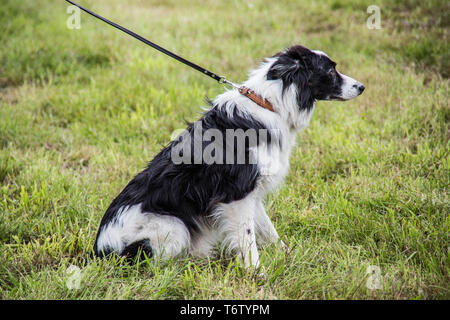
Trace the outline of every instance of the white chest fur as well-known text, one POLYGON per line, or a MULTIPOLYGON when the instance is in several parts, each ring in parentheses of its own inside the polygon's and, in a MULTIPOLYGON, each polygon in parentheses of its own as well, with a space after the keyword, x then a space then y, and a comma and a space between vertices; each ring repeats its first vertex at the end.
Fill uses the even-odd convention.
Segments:
POLYGON ((263 199, 268 193, 272 192, 281 184, 288 173, 290 156, 292 150, 295 145, 296 135, 294 132, 290 133, 285 132, 281 138, 281 144, 277 143, 272 143, 268 145, 259 145, 256 151, 257 155, 257 162, 260 174, 258 189, 259 194, 263 199))

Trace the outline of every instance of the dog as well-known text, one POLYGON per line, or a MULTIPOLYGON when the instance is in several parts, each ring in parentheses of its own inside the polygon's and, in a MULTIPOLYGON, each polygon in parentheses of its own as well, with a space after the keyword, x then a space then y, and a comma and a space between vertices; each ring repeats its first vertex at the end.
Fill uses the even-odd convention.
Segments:
POLYGON ((264 60, 241 86, 247 90, 230 89, 208 102, 210 106, 197 122, 189 124, 186 130, 159 152, 143 171, 136 175, 112 202, 101 220, 93 251, 96 256, 103 257, 113 253, 130 258, 144 254, 165 259, 183 254, 204 257, 210 256, 217 244, 222 244, 242 259, 245 267, 259 267, 259 257, 257 244, 283 244, 264 207, 264 201, 268 193, 281 184, 288 171, 290 154, 295 145, 297 133, 308 126, 318 100, 348 100, 359 96, 365 89, 363 84, 337 71, 336 64, 324 52, 295 45, 264 60), (208 152, 213 161, 192 154, 192 149, 200 154, 210 150, 212 144, 215 152, 208 152), (241 147, 235 145, 239 135, 235 132, 246 135, 241 147), (230 140, 226 134, 230 132, 235 134, 230 140), (249 132, 254 133, 256 138, 252 140, 249 132))

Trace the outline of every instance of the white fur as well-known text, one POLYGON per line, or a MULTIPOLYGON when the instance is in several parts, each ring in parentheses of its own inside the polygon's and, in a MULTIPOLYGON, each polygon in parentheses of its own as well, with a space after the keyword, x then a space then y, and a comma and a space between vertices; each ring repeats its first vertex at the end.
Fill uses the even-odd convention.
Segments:
POLYGON ((327 57, 329 56, 324 52, 320 50, 310 50, 313 52, 319 55, 321 55, 327 57))
POLYGON ((112 220, 110 223, 104 226, 99 235, 97 242, 98 248, 102 249, 111 248, 120 254, 127 245, 140 240, 148 239, 154 255, 164 258, 178 255, 185 249, 189 248, 190 242, 190 236, 186 227, 182 221, 175 217, 167 215, 161 215, 142 211, 140 204, 134 206, 121 208, 117 218, 112 220))
POLYGON ((223 235, 223 241, 227 248, 237 251, 237 252, 243 260, 245 266, 258 266, 259 262, 259 256, 256 244, 254 213, 256 209, 256 194, 253 192, 241 200, 226 204, 220 204, 216 209, 213 215, 215 222, 215 226, 219 233, 223 235))
POLYGON ((361 91, 357 88, 362 85, 361 83, 354 79, 348 76, 339 73, 339 74, 343 79, 344 80, 342 86, 341 85, 342 92, 339 98, 346 100, 352 99, 356 97, 361 94, 361 91))

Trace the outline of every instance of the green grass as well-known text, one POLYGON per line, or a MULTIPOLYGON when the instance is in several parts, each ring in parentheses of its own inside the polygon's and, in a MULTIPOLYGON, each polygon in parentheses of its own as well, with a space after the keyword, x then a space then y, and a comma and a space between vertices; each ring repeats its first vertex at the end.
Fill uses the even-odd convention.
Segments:
POLYGON ((450 143, 448 1, 406 1, 401 4, 394 0, 364 1, 207 1, 80 1, 93 10, 202 65, 237 82, 245 80, 247 72, 262 59, 290 45, 298 43, 327 52, 338 62, 338 69, 360 80, 368 87, 362 96, 348 102, 319 102, 309 128, 299 135, 286 184, 268 199, 266 207, 281 237, 289 244, 289 252, 271 246, 260 250, 266 278, 257 277, 222 254, 210 260, 181 258, 164 263, 143 261, 132 266, 113 259, 85 263, 104 210, 130 179, 169 141, 171 132, 198 118, 205 96, 213 97, 223 90, 220 85, 83 13, 80 31, 66 28, 66 4, 62 1, 4 0, 0 8, 0 227, 0 298, 5 299, 231 299, 450 299, 449 259, 450 203, 449 196, 450 143), (372 4, 380 5, 382 30, 366 29, 367 7, 372 4), (72 264, 81 267, 82 278, 79 290, 67 289, 67 270, 72 264), (367 289, 367 268, 373 264, 381 269, 382 289, 367 289))

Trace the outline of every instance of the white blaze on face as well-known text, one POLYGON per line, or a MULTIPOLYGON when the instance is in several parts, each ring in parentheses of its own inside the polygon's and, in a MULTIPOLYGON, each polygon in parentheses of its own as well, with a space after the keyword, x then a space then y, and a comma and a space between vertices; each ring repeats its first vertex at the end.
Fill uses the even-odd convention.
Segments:
POLYGON ((342 77, 343 81, 341 87, 341 93, 338 97, 344 100, 348 100, 356 97, 362 93, 364 89, 364 85, 356 80, 343 74, 337 73, 342 77))
POLYGON ((313 52, 319 55, 321 55, 327 57, 328 57, 328 55, 322 51, 320 50, 310 50, 313 52))

